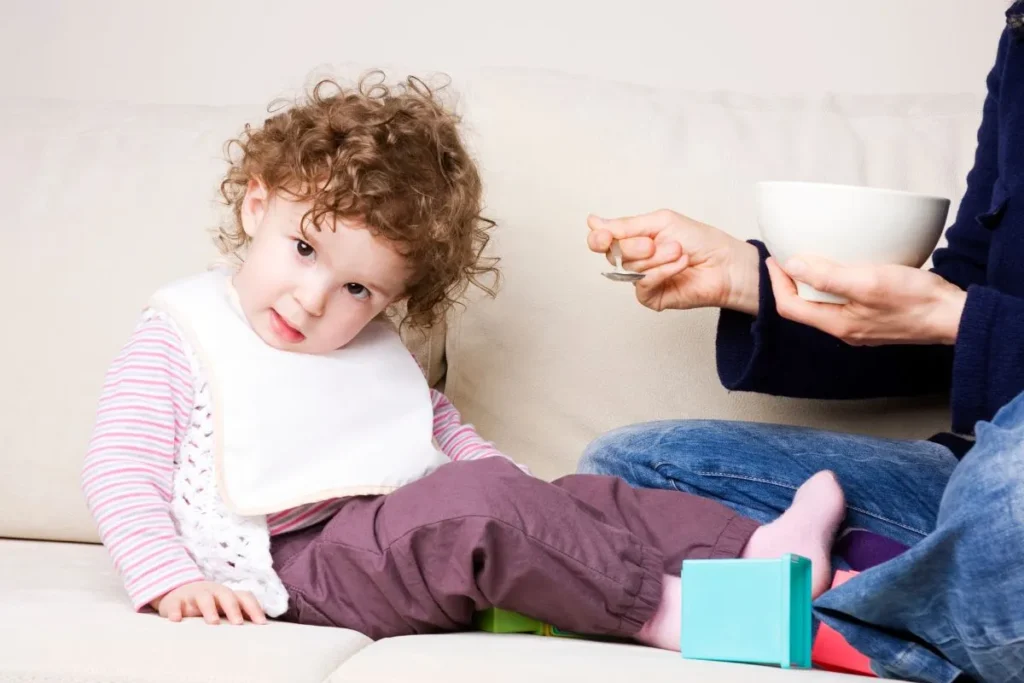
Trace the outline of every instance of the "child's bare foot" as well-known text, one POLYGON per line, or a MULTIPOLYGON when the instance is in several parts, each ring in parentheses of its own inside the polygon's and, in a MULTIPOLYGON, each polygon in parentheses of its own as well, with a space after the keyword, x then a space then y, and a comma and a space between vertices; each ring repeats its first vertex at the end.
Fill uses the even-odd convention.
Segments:
POLYGON ((812 597, 816 598, 829 588, 831 577, 831 550, 835 535, 845 515, 845 496, 832 472, 824 471, 814 475, 799 488, 789 509, 773 522, 758 529, 751 537, 741 556, 743 558, 775 559, 789 552, 806 557, 812 561, 812 597))
POLYGON ((662 649, 680 651, 682 598, 681 579, 677 576, 665 575, 663 579, 662 594, 661 600, 654 615, 641 629, 635 638, 640 643, 662 649))

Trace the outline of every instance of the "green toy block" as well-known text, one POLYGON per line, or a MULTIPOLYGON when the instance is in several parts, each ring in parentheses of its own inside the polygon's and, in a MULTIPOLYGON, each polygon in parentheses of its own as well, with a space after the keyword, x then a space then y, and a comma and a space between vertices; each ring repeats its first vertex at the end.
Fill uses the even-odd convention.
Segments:
POLYGON ((513 633, 572 638, 585 638, 582 635, 561 630, 551 625, 515 612, 494 608, 490 608, 474 614, 474 626, 479 630, 492 633, 503 634, 513 633))
POLYGON ((492 633, 525 633, 543 635, 543 623, 515 612, 495 608, 492 608, 476 613, 474 617, 474 626, 479 630, 492 633))

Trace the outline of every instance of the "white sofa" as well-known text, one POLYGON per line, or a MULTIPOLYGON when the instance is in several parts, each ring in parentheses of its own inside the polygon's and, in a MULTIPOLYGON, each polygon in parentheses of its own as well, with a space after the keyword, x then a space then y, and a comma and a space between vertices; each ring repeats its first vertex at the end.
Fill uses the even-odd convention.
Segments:
MULTIPOLYGON (((787 680, 824 680, 834 675, 685 661, 676 655, 642 648, 540 638, 472 634, 371 641, 354 632, 276 624, 263 628, 171 624, 151 614, 133 613, 107 560, 78 489, 79 470, 103 373, 152 287, 204 266, 212 252, 204 233, 218 219, 214 198, 222 142, 247 121, 260 121, 266 100, 279 94, 281 50, 247 61, 244 50, 217 53, 237 60, 245 85, 224 83, 235 103, 191 97, 215 89, 194 51, 211 28, 158 44, 174 55, 147 53, 143 20, 155 7, 100 2, 95 10, 68 3, 5 2, 3 88, 0 104, 0 287, 4 294, 0 340, 0 538, 0 603, 0 681, 304 681, 363 682, 787 680), (261 90, 251 69, 268 73, 261 90)), ((887 87, 864 93, 868 79, 838 52, 805 61, 809 81, 824 84, 830 63, 853 87, 847 92, 749 88, 694 89, 532 68, 471 64, 453 71, 469 138, 483 169, 490 215, 500 223, 493 245, 506 279, 497 300, 474 298, 431 338, 408 340, 430 375, 483 434, 545 478, 571 472, 586 442, 607 429, 637 421, 679 416, 779 421, 899 436, 921 436, 946 427, 944 401, 816 403, 727 394, 717 383, 713 360, 714 312, 653 314, 634 302, 630 288, 599 277, 605 263, 584 248, 587 212, 617 215, 673 207, 746 237, 756 236, 751 187, 759 179, 788 178, 864 183, 960 197, 972 157, 984 76, 998 37, 1001 2, 908 2, 895 12, 900 31, 862 14, 888 4, 813 10, 828 2, 780 1, 774 33, 742 27, 741 37, 761 44, 687 63, 686 69, 733 69, 751 83, 778 82, 777 68, 803 68, 793 45, 808 44, 785 26, 827 33, 847 11, 866 38, 837 37, 844 50, 862 45, 865 67, 887 87), (876 25, 882 37, 912 40, 952 78, 950 87, 906 45, 883 45, 888 67, 866 46, 876 25), (944 30, 961 27, 962 61, 942 57, 926 22, 944 30), (915 73, 927 92, 901 95, 897 87, 915 73)), ((691 38, 704 11, 728 45, 721 10, 680 2, 691 38)), ((176 29, 201 19, 207 7, 184 1, 166 19, 176 29)), ((531 49, 529 37, 495 38, 496 50, 531 49)), ((563 8, 555 17, 567 37, 575 15, 563 8)), ((296 28, 290 39, 300 53, 311 39, 296 28)), ((208 10, 227 23, 236 16, 215 2, 208 10)), ((409 64, 392 75, 417 72, 414 51, 405 51, 409 64)), ((647 50, 643 35, 619 45, 647 50)), ((763 19, 765 3, 750 3, 749 12, 763 19)), ((439 30, 448 19, 441 13, 427 29, 439 30)), ((224 74, 223 64, 211 59, 211 73, 224 74)), ((383 22, 391 9, 368 10, 383 22)), ((324 10, 341 21, 347 8, 324 10)), ((301 82, 312 63, 293 72, 301 82)))

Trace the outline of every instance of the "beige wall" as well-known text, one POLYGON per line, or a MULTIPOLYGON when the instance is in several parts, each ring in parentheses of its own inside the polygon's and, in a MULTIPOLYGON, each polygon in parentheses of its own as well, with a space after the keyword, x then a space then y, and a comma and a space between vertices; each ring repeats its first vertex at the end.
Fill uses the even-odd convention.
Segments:
POLYGON ((264 0, 1 0, 0 85, 8 94, 89 99, 218 104, 262 102, 273 92, 292 87, 315 65, 351 61, 373 65, 394 63, 459 73, 480 66, 531 67, 660 86, 765 93, 838 91, 862 93, 979 92, 990 64, 1008 0, 630 0, 520 0, 503 4, 487 0, 270 1, 264 0))

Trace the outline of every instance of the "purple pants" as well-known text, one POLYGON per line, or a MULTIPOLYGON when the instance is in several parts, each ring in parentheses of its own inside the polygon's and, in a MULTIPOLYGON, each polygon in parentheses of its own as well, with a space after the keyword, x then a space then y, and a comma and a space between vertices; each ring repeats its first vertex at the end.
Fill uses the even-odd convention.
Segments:
POLYGON ((678 574, 684 558, 737 558, 758 524, 713 501, 680 492, 632 488, 619 478, 593 475, 572 475, 551 483, 526 475, 505 459, 496 458, 448 464, 431 474, 388 495, 350 498, 332 519, 320 525, 275 538, 271 546, 276 570, 290 593, 290 608, 282 619, 306 624, 350 628, 373 638, 467 630, 475 611, 493 606, 522 613, 570 631, 621 637, 633 636, 652 615, 659 601, 663 574, 678 574))

